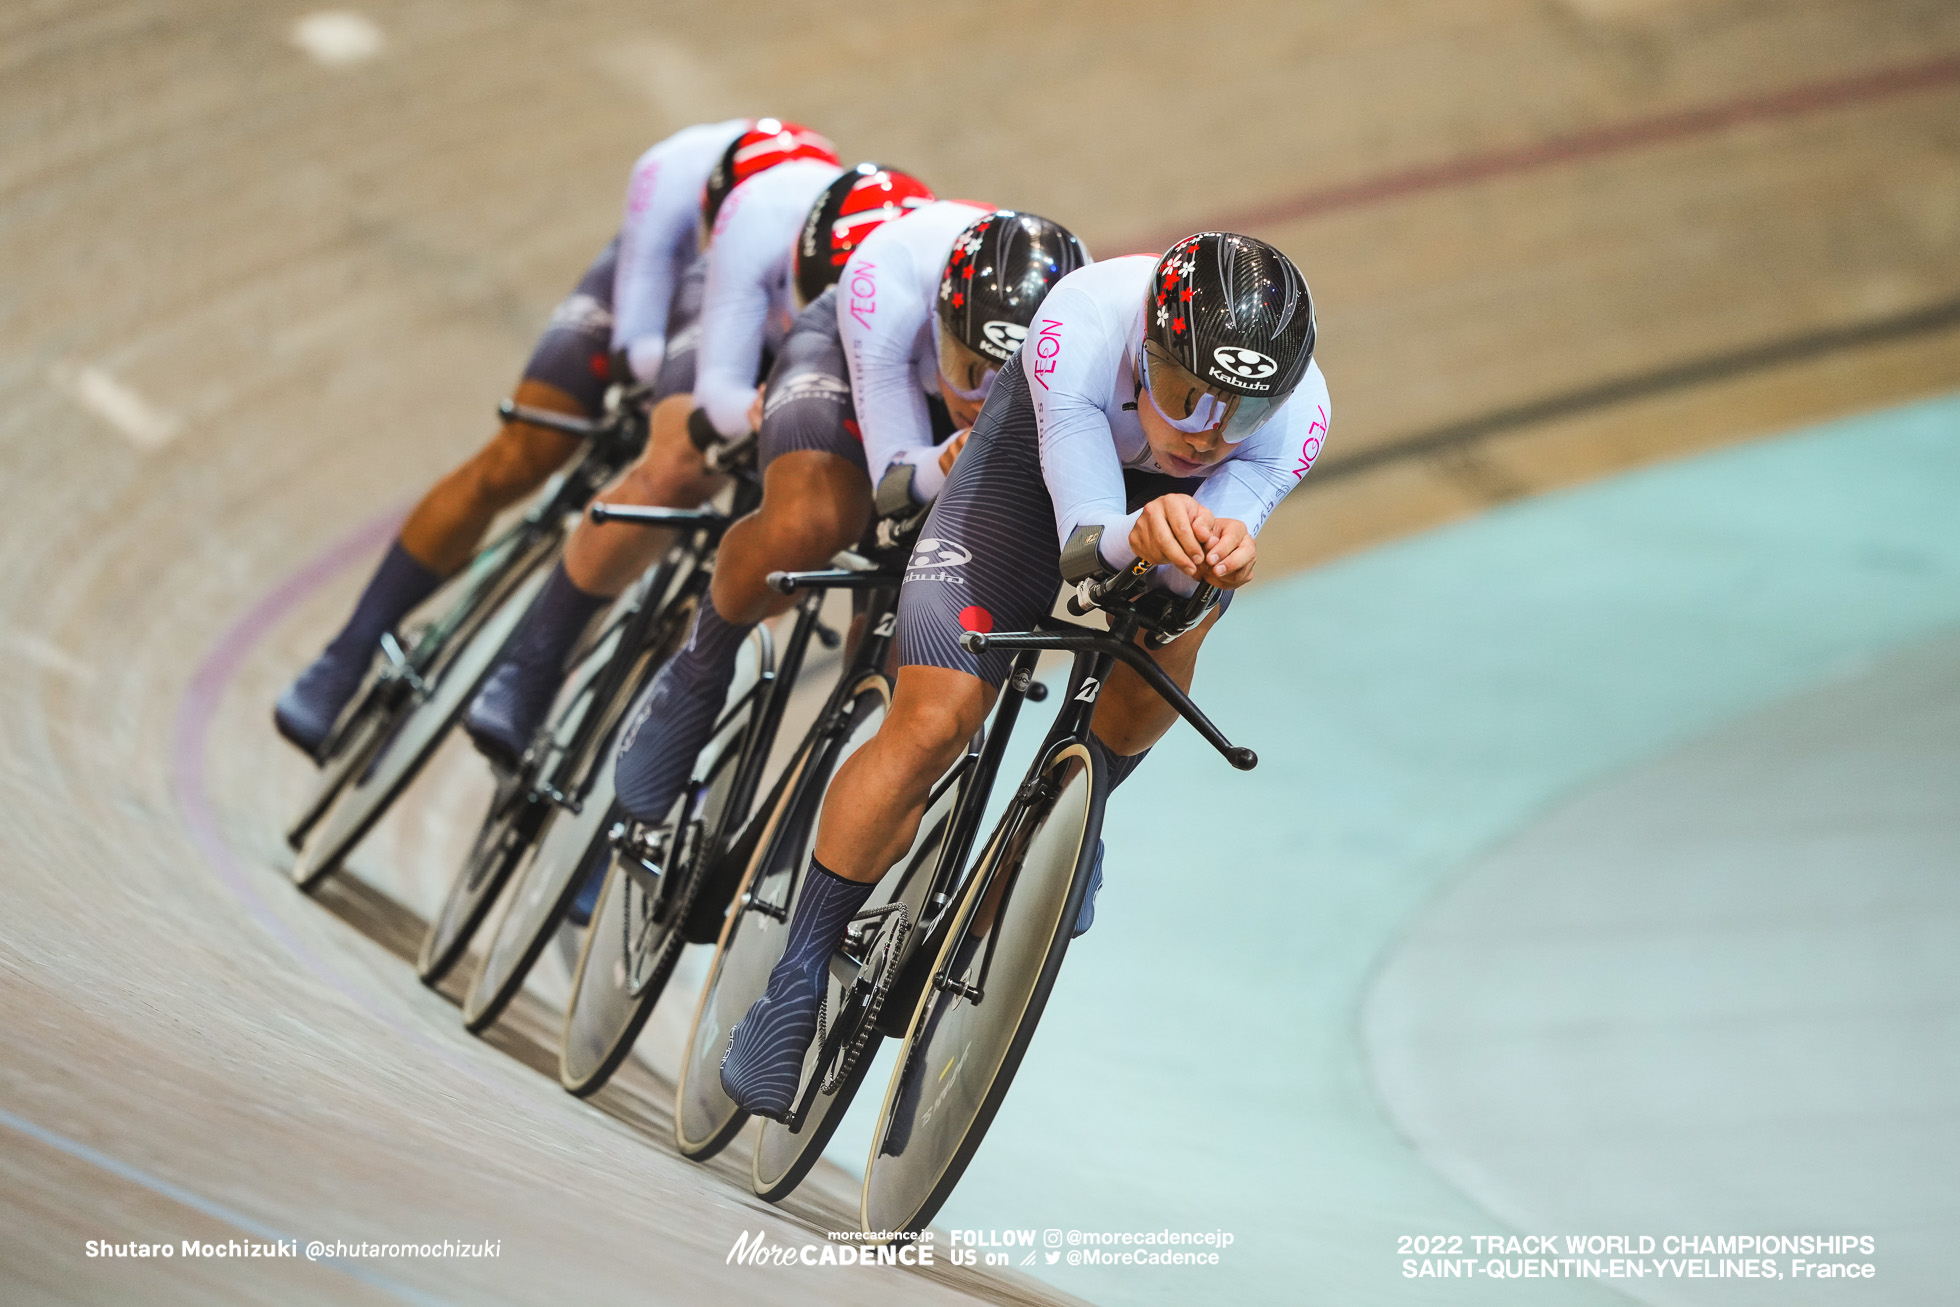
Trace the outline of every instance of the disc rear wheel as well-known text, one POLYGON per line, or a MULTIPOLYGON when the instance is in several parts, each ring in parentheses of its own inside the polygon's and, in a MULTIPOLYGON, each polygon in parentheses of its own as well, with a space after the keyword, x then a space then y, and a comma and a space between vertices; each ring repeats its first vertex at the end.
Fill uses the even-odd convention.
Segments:
POLYGON ((682 792, 661 829, 660 860, 652 871, 629 872, 623 861, 628 855, 614 850, 577 965, 573 993, 566 1013, 561 1050, 561 1083, 574 1094, 589 1095, 602 1087, 625 1059, 663 989, 685 943, 683 927, 706 858, 715 855, 715 837, 740 815, 727 812, 757 698, 748 693, 760 675, 759 658, 737 675, 727 702, 739 706, 720 727, 697 761, 695 782, 682 792))
POLYGON ((861 681, 845 707, 840 732, 828 741, 814 741, 797 755, 799 771, 779 795, 779 805, 725 923, 688 1038, 675 1109, 677 1147, 683 1155, 700 1162, 719 1152, 740 1130, 748 1115, 721 1090, 720 1069, 733 1026, 761 995, 784 946, 795 886, 800 885, 813 849, 822 794, 837 766, 876 733, 890 704, 890 686, 883 676, 874 674, 861 681))

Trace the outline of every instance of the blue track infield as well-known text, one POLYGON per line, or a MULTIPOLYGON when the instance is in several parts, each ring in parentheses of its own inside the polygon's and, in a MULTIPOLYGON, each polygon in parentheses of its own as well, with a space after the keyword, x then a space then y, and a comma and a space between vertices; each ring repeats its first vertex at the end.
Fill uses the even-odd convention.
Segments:
POLYGON ((1259 750, 1259 770, 1238 775, 1185 728, 1176 729, 1112 805, 1107 873, 1095 930, 1073 947, 1039 1034, 987 1141, 938 1224, 980 1230, 1229 1231, 1235 1238, 1217 1267, 1030 1267, 1030 1271, 1097 1302, 1606 1303, 1629 1298, 1606 1281, 1405 1280, 1398 1235, 1500 1233, 1509 1228, 1428 1165, 1385 1112, 1365 1058, 1359 1022, 1372 979, 1425 906, 1475 858, 1567 799, 1753 711, 1864 670, 1887 651, 1960 629, 1960 396, 1840 422, 1520 503, 1245 594, 1206 652, 1196 695, 1230 736, 1259 750))

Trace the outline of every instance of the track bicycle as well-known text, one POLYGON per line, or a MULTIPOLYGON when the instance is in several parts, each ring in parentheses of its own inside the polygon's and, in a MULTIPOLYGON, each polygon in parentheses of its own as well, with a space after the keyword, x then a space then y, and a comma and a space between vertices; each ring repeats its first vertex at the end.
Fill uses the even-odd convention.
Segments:
MULTIPOLYGON (((977 1148, 1020 1061, 1060 964, 1093 864, 1107 786, 1086 743, 1095 701, 1116 661, 1124 662, 1242 770, 1257 765, 1252 751, 1233 746, 1136 643, 1139 631, 1157 648, 1194 628, 1218 597, 1209 587, 1181 600, 1160 592, 1137 599, 1144 572, 1134 570, 1107 582, 1087 583, 1069 600, 1078 617, 1100 607, 1110 620, 1107 633, 1055 622, 1027 632, 964 636, 971 652, 997 647, 1019 651, 989 724, 933 788, 912 848, 878 884, 831 957, 819 1022, 791 1108, 782 1120, 765 1120, 751 1160, 751 1187, 772 1202, 790 1193, 815 1164, 845 1113, 883 1037, 904 1038, 898 1071, 886 1098, 864 1197, 866 1230, 916 1229, 930 1220, 977 1148), (966 863, 1023 702, 1045 698, 1034 664, 1046 648, 1075 654, 1068 697, 1025 778, 972 868, 966 863), (921 1107, 922 1070, 947 1046, 957 1046, 961 1072, 921 1107), (996 1000, 978 1027, 956 1013, 977 1011, 991 981, 996 1000), (947 1105, 947 1095, 983 1074, 978 1092, 947 1105)), ((703 1161, 735 1137, 748 1116, 720 1090, 719 1071, 731 1030, 768 985, 811 853, 823 789, 847 750, 839 749, 783 795, 785 815, 753 861, 728 918, 690 1036, 676 1106, 677 1144, 684 1155, 703 1161)), ((873 734, 891 695, 882 665, 855 668, 876 709, 841 715, 828 729, 852 749, 873 734)), ((822 574, 787 573, 771 579, 784 590, 822 583, 822 574)))
MULTIPOLYGON (((880 728, 892 697, 889 658, 909 542, 925 518, 922 510, 908 520, 888 519, 878 527, 885 547, 879 569, 855 579, 868 595, 861 621, 867 633, 785 776, 728 913, 689 1036, 675 1110, 677 1146, 684 1156, 705 1161, 738 1135, 749 1115, 722 1091, 718 1074, 733 1026, 763 992, 782 950, 812 849, 824 796, 839 766, 880 728)), ((873 985, 865 990, 831 994, 825 1012, 838 1015, 812 1048, 823 1069, 801 1096, 787 1123, 766 1125, 751 1161, 752 1185, 764 1198, 778 1199, 799 1184, 821 1155, 866 1071, 881 1030, 879 1009, 890 985, 873 985)), ((935 787, 913 849, 859 917, 848 950, 858 961, 889 968, 908 955, 910 925, 918 920, 920 904, 900 905, 903 894, 925 895, 931 867, 963 863, 980 819, 979 808, 963 800, 987 792, 1006 740, 990 735, 976 738, 935 787)), ((769 583, 785 594, 837 584, 835 572, 773 573, 769 583)), ((1023 686, 1024 697, 1042 697, 1043 686, 1023 686)))
MULTIPOLYGON (((813 637, 834 648, 841 640, 819 617, 824 590, 869 588, 872 574, 859 568, 836 568, 797 607, 780 649, 766 624, 750 634, 754 670, 737 679, 686 784, 663 820, 647 824, 614 818, 605 834, 603 880, 575 969, 561 1040, 561 1083, 574 1094, 589 1095, 603 1086, 627 1057, 686 943, 712 942, 719 935, 733 887, 747 858, 762 840, 782 796, 806 766, 806 749, 791 759, 762 805, 755 804, 785 711, 813 637)), ((658 523, 657 511, 612 506, 606 510, 612 521, 658 523)), ((888 631, 864 642, 881 656, 890 636, 888 631)))
POLYGON ((647 432, 640 391, 614 386, 601 419, 587 420, 503 401, 500 416, 581 437, 587 442, 574 466, 556 476, 521 519, 482 548, 469 565, 438 592, 442 606, 435 618, 401 640, 392 631, 381 638, 379 661, 319 749, 320 776, 286 835, 297 856, 292 874, 298 886, 309 889, 337 869, 424 766, 478 688, 543 583, 569 531, 569 522, 644 448, 647 432))
POLYGON ((460 959, 494 903, 501 907, 462 1005, 466 1028, 479 1033, 497 1021, 562 923, 571 916, 586 877, 614 820, 613 763, 620 729, 668 658, 684 644, 708 584, 722 534, 760 501, 753 440, 716 444, 702 451, 706 466, 731 478, 716 504, 693 510, 595 504, 588 511, 593 521, 662 526, 680 533, 666 553, 615 606, 570 658, 571 670, 545 722, 514 768, 499 770, 498 789, 441 909, 426 934, 417 972, 433 985, 460 959))
MULTIPOLYGON (((1108 631, 1087 630, 1049 619, 1030 631, 961 636, 970 653, 1000 648, 1017 652, 987 737, 990 750, 1010 732, 1041 650, 1073 654, 1067 694, 1032 763, 977 860, 962 875, 947 861, 935 868, 923 895, 898 896, 895 917, 920 904, 919 944, 907 958, 887 959, 877 946, 887 928, 874 907, 859 915, 830 969, 833 997, 846 1021, 813 1048, 805 1076, 826 1070, 852 1013, 875 1012, 875 988, 891 987, 883 1008, 902 1013, 884 1029, 903 1038, 877 1123, 861 1192, 860 1217, 864 1232, 921 1230, 931 1221, 978 1150, 1029 1045, 1066 953, 1091 879, 1110 784, 1088 743, 1096 701, 1117 661, 1127 665, 1238 770, 1257 766, 1253 750, 1232 744, 1148 654, 1194 629, 1220 595, 1205 585, 1188 598, 1142 589, 1148 568, 1142 563, 1110 579, 1082 581, 1067 602, 1076 617, 1101 609, 1108 631)), ((976 810, 987 798, 977 787, 965 800, 976 810)))

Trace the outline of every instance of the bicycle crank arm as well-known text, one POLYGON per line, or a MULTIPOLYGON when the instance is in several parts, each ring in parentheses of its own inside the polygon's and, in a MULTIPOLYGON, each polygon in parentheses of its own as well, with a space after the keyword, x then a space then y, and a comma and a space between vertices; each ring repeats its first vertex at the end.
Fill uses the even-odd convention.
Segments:
POLYGON ((430 688, 416 671, 408 654, 404 651, 392 632, 383 632, 379 639, 380 647, 389 666, 388 675, 406 685, 419 703, 430 697, 430 688))

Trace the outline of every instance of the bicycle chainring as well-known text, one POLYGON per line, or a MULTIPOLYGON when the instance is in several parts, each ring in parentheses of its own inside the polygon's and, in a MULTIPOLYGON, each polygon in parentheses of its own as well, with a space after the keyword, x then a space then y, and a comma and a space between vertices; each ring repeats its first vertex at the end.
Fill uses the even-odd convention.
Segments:
MULTIPOLYGON (((828 1070, 819 1067, 822 1077, 820 1092, 826 1095, 835 1094, 848 1080, 876 1031, 879 1014, 899 975, 903 949, 911 930, 910 914, 904 904, 898 903, 878 921, 855 980, 840 1002, 840 1021, 851 1023, 841 1046, 832 1053, 828 1070)), ((820 1021, 818 1038, 820 1046, 826 1037, 820 1021)))

